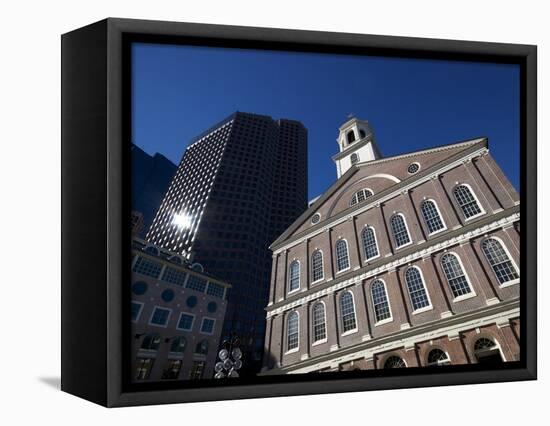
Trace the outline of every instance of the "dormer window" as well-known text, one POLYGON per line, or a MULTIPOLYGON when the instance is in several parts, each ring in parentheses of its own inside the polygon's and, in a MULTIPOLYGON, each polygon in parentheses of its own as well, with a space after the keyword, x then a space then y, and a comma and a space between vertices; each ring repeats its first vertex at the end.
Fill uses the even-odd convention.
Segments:
POLYGON ((347 134, 346 136, 348 144, 350 144, 354 142, 355 140, 355 134, 353 130, 350 130, 347 134))

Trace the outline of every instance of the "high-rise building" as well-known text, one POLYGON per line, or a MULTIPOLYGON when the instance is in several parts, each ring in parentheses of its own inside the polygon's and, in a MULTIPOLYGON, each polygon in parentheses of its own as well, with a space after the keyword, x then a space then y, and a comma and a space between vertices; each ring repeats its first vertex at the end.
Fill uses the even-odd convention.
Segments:
POLYGON ((262 355, 265 329, 265 308, 268 298, 271 264, 271 255, 268 247, 307 207, 307 129, 299 122, 285 119, 275 120, 267 116, 236 112, 195 138, 187 148, 179 166, 146 237, 151 243, 186 256, 193 252, 194 261, 200 263, 211 273, 231 283, 233 287, 230 291, 223 332, 225 337, 235 332, 240 338, 245 355, 244 364, 250 371, 259 370, 262 355))
POLYGON ((266 346, 264 353, 264 374, 284 374, 480 363, 496 363, 519 360, 520 352, 520 261, 520 197, 489 153, 488 139, 480 138, 382 158, 368 122, 352 118, 341 126, 338 140, 339 152, 334 157, 338 179, 273 244, 273 270, 267 314, 266 346))
POLYGON ((131 150, 132 177, 131 181, 132 189, 132 210, 141 214, 141 224, 139 230, 135 235, 141 237, 151 224, 160 203, 175 173, 177 168, 175 164, 161 154, 156 153, 152 156, 148 154, 136 145, 132 145, 131 150))

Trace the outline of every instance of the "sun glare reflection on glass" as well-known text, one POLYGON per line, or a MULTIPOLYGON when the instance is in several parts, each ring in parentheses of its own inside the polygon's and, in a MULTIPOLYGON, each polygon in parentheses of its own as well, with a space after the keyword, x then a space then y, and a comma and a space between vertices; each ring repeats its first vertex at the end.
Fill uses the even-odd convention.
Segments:
POLYGON ((192 217, 184 213, 182 214, 175 214, 173 218, 173 223, 181 229, 187 229, 191 227, 192 221, 192 217))

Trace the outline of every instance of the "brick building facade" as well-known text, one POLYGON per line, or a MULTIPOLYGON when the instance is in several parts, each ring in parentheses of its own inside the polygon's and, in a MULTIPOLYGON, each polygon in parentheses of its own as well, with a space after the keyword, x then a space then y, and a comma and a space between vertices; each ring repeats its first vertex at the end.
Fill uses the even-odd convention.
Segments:
POLYGON ((132 340, 132 380, 137 381, 157 381, 213 378, 216 359, 219 348, 223 322, 227 304, 226 295, 230 285, 204 272, 201 265, 189 262, 180 256, 136 238, 133 241, 131 302, 132 340))
POLYGON ((353 118, 341 126, 338 141, 340 152, 333 157, 337 167, 338 180, 272 244, 273 261, 262 374, 275 374, 505 361, 519 360, 519 196, 489 153, 487 138, 482 138, 386 158, 381 156, 368 122, 353 118))

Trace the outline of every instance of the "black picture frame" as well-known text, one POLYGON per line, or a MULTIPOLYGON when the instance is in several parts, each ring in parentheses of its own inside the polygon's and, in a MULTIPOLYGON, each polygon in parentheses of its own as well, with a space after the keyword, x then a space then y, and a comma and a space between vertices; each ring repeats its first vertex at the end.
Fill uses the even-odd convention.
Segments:
POLYGON ((497 382, 536 379, 537 208, 536 191, 537 46, 524 45, 366 35, 109 18, 63 35, 62 41, 62 390, 108 407, 293 395, 497 382), (214 382, 207 380, 181 387, 130 384, 127 376, 129 324, 125 297, 129 284, 130 231, 127 225, 129 214, 129 101, 131 94, 129 70, 129 44, 134 41, 293 51, 321 52, 520 64, 521 204, 522 227, 521 250, 521 359, 498 369, 481 368, 474 365, 385 371, 336 373, 332 375, 263 377, 253 381, 214 382))

